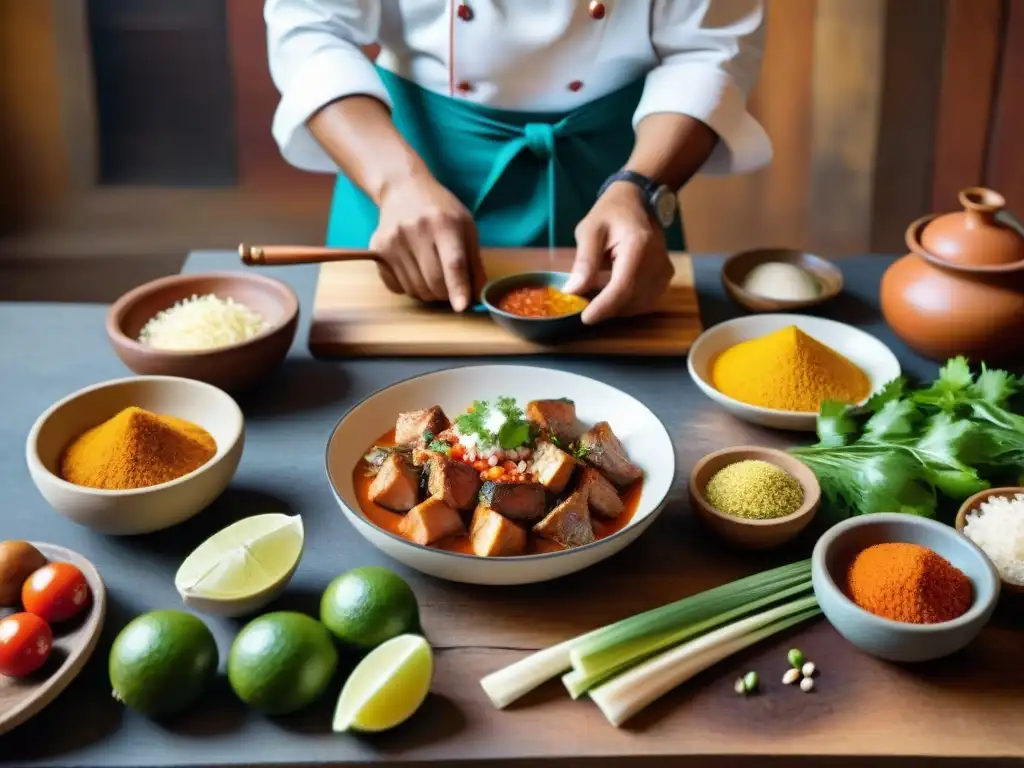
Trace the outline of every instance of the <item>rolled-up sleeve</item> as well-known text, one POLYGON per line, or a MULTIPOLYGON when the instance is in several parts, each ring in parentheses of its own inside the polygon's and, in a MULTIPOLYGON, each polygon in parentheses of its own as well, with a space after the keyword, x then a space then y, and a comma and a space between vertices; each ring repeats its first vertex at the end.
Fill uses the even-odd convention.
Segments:
POLYGON ((266 0, 264 14, 268 32, 268 54, 271 76, 282 97, 273 119, 272 133, 286 162, 305 170, 336 173, 338 167, 312 135, 307 126, 308 119, 326 105, 338 99, 353 95, 368 95, 392 106, 389 96, 373 65, 360 48, 375 42, 380 26, 380 0, 266 0))
POLYGON ((662 113, 686 114, 708 125, 720 138, 712 155, 701 169, 702 173, 721 175, 754 171, 770 162, 772 155, 771 143, 763 128, 747 110, 747 99, 759 73, 764 43, 764 8, 762 0, 656 0, 651 21, 651 41, 660 62, 647 76, 643 95, 634 117, 634 126, 649 114, 662 113))

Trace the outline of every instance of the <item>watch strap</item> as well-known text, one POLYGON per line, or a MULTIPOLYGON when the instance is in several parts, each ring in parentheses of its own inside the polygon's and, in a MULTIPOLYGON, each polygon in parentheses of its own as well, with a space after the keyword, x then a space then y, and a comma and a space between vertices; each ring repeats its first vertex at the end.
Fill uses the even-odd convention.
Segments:
POLYGON ((630 183, 640 188, 643 194, 648 207, 653 207, 653 201, 654 197, 661 185, 649 178, 639 173, 628 170, 621 170, 609 176, 603 184, 598 194, 599 199, 611 185, 620 181, 630 183))

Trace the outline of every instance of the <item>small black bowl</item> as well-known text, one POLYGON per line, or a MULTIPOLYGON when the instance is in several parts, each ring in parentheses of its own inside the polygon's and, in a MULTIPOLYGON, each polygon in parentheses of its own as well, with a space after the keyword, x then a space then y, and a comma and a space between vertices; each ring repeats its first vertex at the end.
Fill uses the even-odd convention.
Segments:
POLYGON ((575 339, 584 333, 585 327, 581 318, 582 310, 572 314, 548 318, 523 317, 506 312, 497 307, 497 302, 510 291, 522 287, 549 286, 561 291, 569 278, 569 273, 549 271, 536 271, 516 274, 494 279, 485 286, 482 292, 482 303, 497 324, 524 340, 541 345, 552 345, 575 339))

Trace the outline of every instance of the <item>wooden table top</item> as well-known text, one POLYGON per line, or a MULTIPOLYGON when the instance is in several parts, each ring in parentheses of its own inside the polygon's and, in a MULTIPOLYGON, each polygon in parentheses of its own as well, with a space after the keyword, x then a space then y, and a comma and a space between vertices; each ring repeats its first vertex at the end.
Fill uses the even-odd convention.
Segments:
MULTIPOLYGON (((0 765, 95 766, 445 764, 501 766, 670 765, 701 756, 700 765, 760 764, 773 755, 777 764, 908 764, 932 765, 938 757, 1024 758, 1024 665, 1019 663, 1021 605, 1008 602, 975 644, 951 658, 919 666, 894 666, 859 653, 821 618, 728 660, 664 697, 621 729, 612 728, 589 700, 571 701, 556 680, 501 712, 492 707, 478 684, 481 677, 551 643, 743 575, 809 555, 814 531, 783 552, 755 556, 727 550, 701 528, 688 510, 684 483, 695 460, 718 447, 750 442, 784 447, 792 437, 736 422, 702 396, 686 375, 685 360, 537 360, 601 379, 642 399, 664 421, 677 446, 677 478, 666 510, 648 532, 617 557, 555 583, 511 588, 487 588, 448 583, 415 574, 387 560, 351 530, 336 506, 323 475, 323 447, 331 427, 348 406, 390 381, 452 364, 446 360, 314 363, 298 343, 284 371, 267 388, 242 401, 247 419, 247 447, 232 492, 193 521, 155 536, 121 539, 97 536, 62 519, 45 506, 24 470, 23 443, 31 421, 55 399, 85 384, 125 374, 101 336, 103 307, 0 306, 0 326, 16 332, 0 334, 0 377, 7 383, 6 418, 0 421, 0 487, 5 490, 3 535, 64 543, 93 560, 110 590, 107 628, 95 658, 82 675, 47 711, 0 739, 0 765), (419 598, 426 632, 436 650, 436 679, 427 703, 412 720, 389 734, 363 738, 330 734, 331 697, 305 713, 272 720, 247 711, 221 686, 195 711, 162 725, 125 712, 109 698, 104 661, 114 635, 133 615, 150 609, 181 607, 171 580, 178 562, 204 537, 236 517, 285 508, 306 518, 308 549, 288 595, 276 607, 315 610, 320 592, 332 576, 356 565, 379 564, 394 568, 410 580, 419 598), (781 685, 786 650, 794 645, 815 661, 821 673, 811 694, 781 685), (765 693, 743 699, 732 691, 732 680, 750 668, 758 671, 765 693), (51 348, 58 338, 68 351, 59 361, 31 350, 51 348)), ((848 293, 821 313, 862 327, 888 342, 910 373, 931 377, 936 366, 912 355, 884 329, 873 303, 884 259, 859 258, 842 261, 848 293)), ((722 295, 716 274, 721 260, 697 258, 694 265, 706 326, 738 312, 722 295)), ((308 303, 316 268, 277 271, 308 303)), ((192 257, 188 271, 223 268, 235 261, 228 253, 192 257)), ((207 618, 224 656, 239 623, 207 618)))

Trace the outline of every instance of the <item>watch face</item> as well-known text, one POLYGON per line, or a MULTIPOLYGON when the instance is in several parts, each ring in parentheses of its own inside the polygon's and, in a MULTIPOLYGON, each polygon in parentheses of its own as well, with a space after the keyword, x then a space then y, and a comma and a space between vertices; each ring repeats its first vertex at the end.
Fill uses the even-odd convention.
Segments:
POLYGON ((654 206, 658 219, 662 227, 669 227, 674 223, 676 215, 677 203, 675 196, 668 187, 662 187, 655 193, 654 206))

